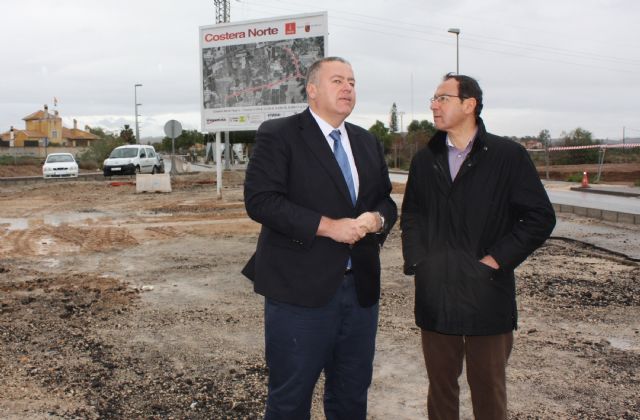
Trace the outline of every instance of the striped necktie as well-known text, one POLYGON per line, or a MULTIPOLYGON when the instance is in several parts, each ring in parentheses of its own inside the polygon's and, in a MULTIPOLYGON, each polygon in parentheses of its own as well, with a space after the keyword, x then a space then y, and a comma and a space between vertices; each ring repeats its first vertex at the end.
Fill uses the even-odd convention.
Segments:
POLYGON ((341 143, 341 133, 339 129, 334 129, 329 135, 334 141, 334 154, 340 168, 347 184, 353 205, 355 206, 356 200, 355 186, 354 183, 347 155, 341 143))

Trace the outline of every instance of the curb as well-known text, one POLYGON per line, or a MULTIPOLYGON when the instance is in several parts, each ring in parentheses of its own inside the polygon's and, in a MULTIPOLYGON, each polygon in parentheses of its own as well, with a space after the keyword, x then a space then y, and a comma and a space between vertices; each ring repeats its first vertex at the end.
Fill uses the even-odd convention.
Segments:
POLYGON ((579 206, 555 203, 552 203, 555 213, 571 213, 580 216, 592 218, 612 222, 640 225, 640 215, 636 214, 607 210, 598 209, 579 206))
POLYGON ((609 195, 619 196, 626 197, 640 197, 640 193, 631 192, 618 190, 604 189, 600 189, 592 187, 571 187, 570 190, 575 191, 591 193, 609 195))

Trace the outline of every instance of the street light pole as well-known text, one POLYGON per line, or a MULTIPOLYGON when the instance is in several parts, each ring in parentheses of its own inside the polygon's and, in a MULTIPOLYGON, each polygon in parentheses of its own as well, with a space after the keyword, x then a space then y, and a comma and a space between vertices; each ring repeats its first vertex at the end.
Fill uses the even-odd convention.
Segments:
POLYGON ((460 29, 458 28, 451 28, 447 30, 449 31, 447 32, 452 33, 456 35, 456 74, 459 74, 459 39, 460 29))
POLYGON ((138 111, 138 106, 140 106, 143 104, 139 104, 137 100, 137 88, 144 86, 141 84, 134 84, 134 93, 135 115, 135 126, 136 144, 140 144, 139 130, 138 117, 139 116, 138 111))

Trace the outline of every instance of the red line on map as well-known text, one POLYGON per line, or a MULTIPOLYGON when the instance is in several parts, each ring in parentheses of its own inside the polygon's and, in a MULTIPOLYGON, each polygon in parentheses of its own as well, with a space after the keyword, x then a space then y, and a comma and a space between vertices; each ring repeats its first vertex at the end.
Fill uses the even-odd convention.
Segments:
POLYGON ((253 92, 266 89, 270 89, 278 85, 288 81, 292 79, 304 77, 300 71, 299 60, 295 55, 291 49, 287 47, 283 47, 286 53, 290 56, 291 60, 295 67, 295 74, 285 77, 285 78, 262 85, 245 89, 226 96, 225 99, 228 99, 232 97, 236 97, 249 92, 253 92))

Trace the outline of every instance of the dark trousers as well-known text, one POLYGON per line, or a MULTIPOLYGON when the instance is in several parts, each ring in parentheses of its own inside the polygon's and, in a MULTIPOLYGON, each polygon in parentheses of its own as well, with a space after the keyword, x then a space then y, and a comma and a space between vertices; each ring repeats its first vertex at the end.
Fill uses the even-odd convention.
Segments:
POLYGON ((352 274, 346 275, 342 284, 332 299, 326 306, 318 308, 307 308, 266 299, 265 306, 265 342, 266 360, 269 370, 268 393, 265 420, 284 419, 288 420, 309 419, 313 391, 320 374, 324 369, 325 377, 324 409, 327 420, 340 419, 357 420, 366 418, 368 388, 371 382, 378 315, 378 305, 366 308, 361 307, 358 303, 352 274))
POLYGON ((467 379, 470 387, 474 416, 478 420, 507 420, 506 368, 513 344, 513 332, 498 335, 484 336, 461 336, 440 334, 435 332, 422 330, 422 345, 429 382, 428 399, 428 416, 430 420, 459 420, 459 390, 458 379, 463 369, 463 361, 466 361, 467 379))

